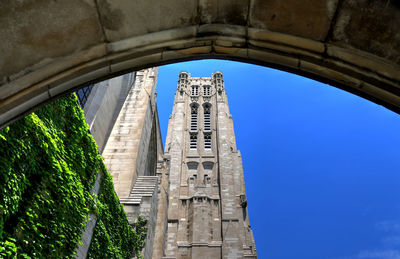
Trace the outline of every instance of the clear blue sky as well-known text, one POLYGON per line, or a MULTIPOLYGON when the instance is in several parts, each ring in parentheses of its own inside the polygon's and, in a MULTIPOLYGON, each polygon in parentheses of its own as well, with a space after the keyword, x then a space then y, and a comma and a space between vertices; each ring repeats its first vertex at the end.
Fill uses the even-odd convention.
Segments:
POLYGON ((233 116, 238 149, 242 152, 250 221, 255 237, 259 258, 317 259, 400 259, 400 116, 382 107, 356 96, 330 86, 299 76, 268 68, 236 62, 212 60, 204 60, 160 66, 157 93, 159 114, 164 142, 168 125, 168 118, 172 110, 173 99, 179 72, 185 70, 195 77, 208 77, 218 69, 223 72, 231 112, 233 116))

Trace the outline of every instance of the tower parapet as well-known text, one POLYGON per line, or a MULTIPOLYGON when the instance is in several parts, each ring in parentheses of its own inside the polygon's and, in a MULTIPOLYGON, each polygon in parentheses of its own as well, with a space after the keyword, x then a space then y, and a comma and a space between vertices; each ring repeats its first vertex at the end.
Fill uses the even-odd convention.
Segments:
POLYGON ((216 71, 216 72, 212 74, 212 77, 213 83, 215 86, 218 92, 218 93, 222 93, 224 90, 224 82, 222 72, 218 71, 216 71))
POLYGON ((178 90, 179 92, 183 92, 185 91, 187 87, 188 79, 190 76, 187 72, 183 71, 181 73, 180 71, 178 82, 178 90))

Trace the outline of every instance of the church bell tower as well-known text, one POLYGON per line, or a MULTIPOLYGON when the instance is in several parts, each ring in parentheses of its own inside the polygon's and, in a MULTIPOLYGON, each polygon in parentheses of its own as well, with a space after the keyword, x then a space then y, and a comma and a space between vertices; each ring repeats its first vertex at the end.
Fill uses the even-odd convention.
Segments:
POLYGON ((229 110, 222 72, 217 71, 209 77, 193 77, 187 72, 180 73, 171 116, 170 115, 164 158, 169 161, 168 176, 169 180, 166 216, 167 220, 163 238, 162 258, 257 258, 253 234, 250 228, 248 214, 241 155, 236 146, 232 117, 229 110))

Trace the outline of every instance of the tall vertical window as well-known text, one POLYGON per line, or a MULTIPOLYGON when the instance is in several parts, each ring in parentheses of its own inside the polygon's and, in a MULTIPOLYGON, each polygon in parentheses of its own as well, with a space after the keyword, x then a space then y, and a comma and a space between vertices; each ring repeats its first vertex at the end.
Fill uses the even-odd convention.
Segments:
POLYGON ((207 149, 211 149, 212 145, 211 145, 212 143, 211 138, 211 134, 205 134, 204 137, 204 148, 207 149))
POLYGON ((197 149, 197 134, 191 134, 190 137, 190 149, 197 149))
POLYGON ((85 105, 92 90, 93 86, 94 85, 90 85, 86 87, 84 87, 76 91, 76 96, 77 94, 79 105, 80 103, 81 108, 84 108, 85 105))
POLYGON ((205 104, 204 107, 204 131, 211 131, 211 113, 210 115, 211 106, 209 104, 205 104))
POLYGON ((198 107, 196 105, 192 105, 191 108, 191 117, 190 130, 193 131, 197 131, 198 112, 198 107))
POLYGON ((203 90, 204 88, 204 94, 205 96, 209 96, 211 93, 211 87, 209 86, 204 86, 203 90))
POLYGON ((199 86, 192 86, 192 95, 197 96, 198 94, 199 86))

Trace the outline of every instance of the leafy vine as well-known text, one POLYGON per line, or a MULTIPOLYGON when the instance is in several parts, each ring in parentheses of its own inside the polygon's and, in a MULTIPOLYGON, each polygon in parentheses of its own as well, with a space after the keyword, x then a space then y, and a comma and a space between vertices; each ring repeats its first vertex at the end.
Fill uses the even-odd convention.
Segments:
POLYGON ((88 131, 88 127, 84 119, 84 115, 78 104, 74 93, 51 103, 0 131, 0 257, 13 258, 72 258, 88 218, 89 212, 97 212, 98 219, 87 258, 94 258, 98 255, 103 258, 130 258, 133 251, 138 251, 138 241, 143 233, 136 233, 129 224, 125 213, 114 191, 111 175, 106 170, 102 158, 97 151, 97 145, 88 131), (103 170, 104 175, 98 197, 89 193, 99 170, 103 170))

